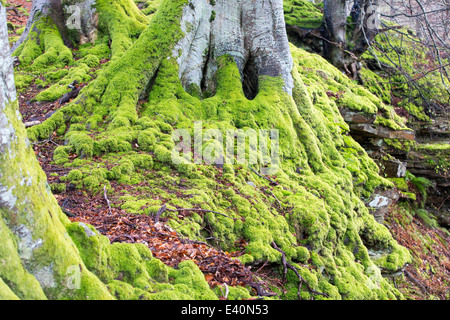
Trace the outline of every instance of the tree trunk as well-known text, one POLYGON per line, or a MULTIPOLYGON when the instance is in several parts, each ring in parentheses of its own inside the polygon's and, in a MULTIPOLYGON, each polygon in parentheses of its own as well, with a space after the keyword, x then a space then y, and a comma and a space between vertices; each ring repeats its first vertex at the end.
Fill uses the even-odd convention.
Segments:
POLYGON ((323 47, 323 55, 334 65, 345 72, 350 76, 356 78, 359 67, 357 63, 359 58, 368 48, 370 44, 378 33, 379 29, 378 0, 355 0, 352 7, 349 0, 325 0, 324 5, 323 47), (351 25, 347 22, 351 16, 351 25))
POLYGON ((24 66, 38 59, 37 69, 52 64, 68 65, 72 60, 69 48, 89 42, 94 43, 97 39, 99 33, 110 38, 110 44, 113 56, 118 56, 130 47, 133 39, 137 38, 146 27, 149 22, 136 6, 132 0, 125 0, 112 2, 107 0, 33 0, 30 16, 25 29, 19 40, 14 44, 12 49, 13 53, 24 66), (54 53, 47 53, 47 51, 56 51, 58 58, 51 57, 54 53))
POLYGON ((95 41, 98 21, 98 17, 95 13, 95 0, 33 0, 29 18, 23 33, 17 42, 12 47, 13 52, 29 37, 30 31, 40 32, 38 27, 35 26, 37 22, 44 18, 49 18, 52 23, 56 25, 63 38, 65 45, 72 47, 74 42, 82 43, 95 41))
POLYGON ((355 25, 353 30, 351 39, 348 40, 352 45, 352 51, 356 57, 360 57, 368 48, 378 33, 380 25, 379 8, 378 0, 358 0, 354 2, 351 15, 352 20, 355 25))

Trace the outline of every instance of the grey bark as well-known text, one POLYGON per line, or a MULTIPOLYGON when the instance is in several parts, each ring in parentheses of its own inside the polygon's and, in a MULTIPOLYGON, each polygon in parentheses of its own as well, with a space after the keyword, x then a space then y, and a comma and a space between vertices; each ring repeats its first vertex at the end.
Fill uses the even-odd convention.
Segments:
POLYGON ((285 91, 292 94, 293 80, 291 73, 293 65, 285 25, 282 0, 254 0, 250 1, 238 0, 217 0, 213 6, 207 0, 193 0, 185 7, 181 24, 185 36, 177 45, 173 52, 180 67, 179 75, 183 85, 187 89, 193 84, 200 88, 203 86, 206 90, 214 91, 216 86, 214 78, 218 67, 217 58, 223 55, 233 56, 243 80, 247 77, 251 87, 257 85, 257 78, 261 76, 283 77, 285 91))
POLYGON ((355 0, 354 5, 352 11, 352 17, 355 24, 355 27, 353 32, 351 41, 354 45, 352 52, 358 57, 364 53, 368 48, 370 44, 378 33, 379 27, 377 20, 378 20, 378 12, 379 0, 355 0))

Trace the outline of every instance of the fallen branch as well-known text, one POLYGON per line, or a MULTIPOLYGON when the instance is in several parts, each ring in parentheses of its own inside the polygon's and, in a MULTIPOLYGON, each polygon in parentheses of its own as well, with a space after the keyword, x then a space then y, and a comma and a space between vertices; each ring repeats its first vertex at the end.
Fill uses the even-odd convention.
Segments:
POLYGON ((165 212, 167 208, 166 204, 165 203, 157 212, 155 216, 155 223, 158 223, 159 221, 160 216, 165 212))
POLYGON ((67 209, 66 208, 67 204, 69 200, 67 199, 65 199, 62 204, 61 207, 62 210, 64 214, 67 214, 65 215, 72 218, 76 217, 76 215, 67 209))
POLYGON ((306 287, 307 287, 308 291, 314 294, 323 296, 328 297, 327 293, 322 293, 318 292, 311 288, 308 282, 301 276, 296 268, 287 262, 286 258, 286 254, 277 246, 275 242, 270 243, 274 249, 278 251, 282 254, 282 262, 284 269, 284 273, 283 278, 286 279, 287 270, 288 268, 292 270, 296 274, 299 279, 298 296, 299 299, 301 299, 300 294, 303 283, 305 283, 306 287))
POLYGON ((220 212, 205 209, 187 208, 178 208, 176 209, 167 209, 165 210, 173 212, 186 211, 193 211, 204 212, 208 212, 218 214, 231 219, 234 221, 236 220, 227 215, 220 212))
POLYGON ((259 297, 270 296, 275 296, 276 294, 277 293, 272 293, 266 292, 266 291, 262 289, 261 284, 254 282, 256 283, 250 283, 250 286, 256 290, 259 297))
POLYGON ((270 189, 271 188, 263 188, 265 187, 261 188, 261 189, 266 190, 268 190, 270 193, 274 198, 277 202, 281 210, 282 208, 282 207, 281 203, 277 197, 275 195, 270 189))
POLYGON ((75 88, 71 91, 69 92, 64 95, 63 96, 59 101, 58 104, 60 106, 64 104, 77 97, 79 93, 81 90, 81 88, 75 88))
POLYGON ((61 208, 64 214, 69 217, 73 218, 77 216, 76 215, 67 209, 65 208, 61 208))

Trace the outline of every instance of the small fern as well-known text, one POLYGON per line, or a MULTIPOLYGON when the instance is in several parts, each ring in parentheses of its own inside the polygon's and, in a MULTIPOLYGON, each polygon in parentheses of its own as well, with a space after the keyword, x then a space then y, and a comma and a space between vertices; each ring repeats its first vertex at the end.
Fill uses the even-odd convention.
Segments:
POLYGON ((417 192, 420 197, 417 197, 419 206, 423 208, 426 202, 428 196, 427 192, 428 188, 432 186, 432 182, 428 179, 424 177, 417 177, 408 171, 407 172, 405 176, 405 180, 410 182, 413 185, 417 192))

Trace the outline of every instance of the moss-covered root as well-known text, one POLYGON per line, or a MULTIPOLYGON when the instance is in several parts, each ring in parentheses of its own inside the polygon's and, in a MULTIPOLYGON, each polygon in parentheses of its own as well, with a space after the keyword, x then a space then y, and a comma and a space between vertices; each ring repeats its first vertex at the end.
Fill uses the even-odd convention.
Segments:
POLYGON ((87 267, 107 285, 110 291, 116 298, 125 300, 146 299, 150 300, 159 299, 192 299, 196 300, 205 299, 212 300, 217 299, 216 295, 210 288, 199 268, 191 261, 185 261, 179 264, 178 269, 169 268, 159 260, 153 257, 149 249, 144 244, 115 243, 111 245, 106 237, 102 236, 91 226, 80 223, 73 223, 67 228, 70 235, 79 249, 81 256, 87 267))
POLYGON ((99 21, 98 28, 101 34, 109 35, 111 42, 111 49, 113 59, 120 56, 131 47, 134 42, 147 27, 149 20, 137 7, 133 0, 117 0, 112 2, 108 0, 96 0, 96 10, 99 15, 99 21))
POLYGON ((60 68, 62 68, 72 62, 72 52, 64 43, 60 33, 57 27, 49 17, 43 17, 34 23, 32 28, 27 38, 15 51, 13 55, 18 57, 22 67, 31 66, 31 70, 40 70, 48 68, 50 66, 60 68))
MULTIPOLYGON (((75 27, 67 27, 67 21, 54 21, 51 14, 44 11, 30 17, 35 21, 31 21, 32 25, 23 42, 14 50, 14 55, 18 57, 22 67, 26 67, 31 65, 31 70, 41 70, 50 66, 60 68, 68 64, 72 61, 72 55, 71 51, 65 44, 77 45, 81 43, 80 36, 73 36, 71 35, 83 32, 75 27)), ((92 29, 90 42, 93 42, 105 36, 109 38, 113 58, 121 56, 127 50, 131 47, 134 42, 147 27, 149 20, 136 6, 133 0, 108 1, 106 0, 97 0, 94 7, 90 13, 90 16, 96 16, 89 21, 92 29)), ((57 16, 66 19, 69 14, 65 12, 57 16)), ((89 6, 83 2, 82 6, 89 6)))

